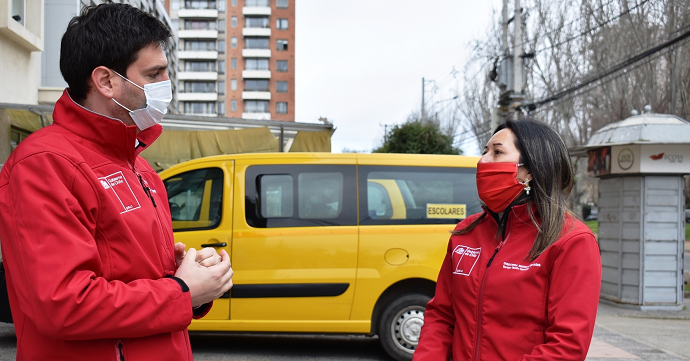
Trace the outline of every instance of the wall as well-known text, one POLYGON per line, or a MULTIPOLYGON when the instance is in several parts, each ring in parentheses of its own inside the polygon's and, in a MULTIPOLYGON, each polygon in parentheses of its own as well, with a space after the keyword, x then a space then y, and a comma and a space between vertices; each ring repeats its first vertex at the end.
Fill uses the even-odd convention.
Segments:
POLYGON ((16 43, 1 35, 0 37, 0 103, 38 104, 38 88, 40 84, 40 63, 41 57, 40 52, 31 52, 16 43))

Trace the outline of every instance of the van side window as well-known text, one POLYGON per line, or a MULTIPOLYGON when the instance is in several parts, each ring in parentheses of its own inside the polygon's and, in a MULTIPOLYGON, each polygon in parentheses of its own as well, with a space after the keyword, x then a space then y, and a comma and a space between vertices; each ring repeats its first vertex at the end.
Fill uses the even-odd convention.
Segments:
POLYGON ((248 167, 246 173, 245 213, 247 224, 253 227, 262 228, 330 226, 356 225, 356 189, 355 166, 337 165, 258 165, 248 167))
POLYGON ((322 219, 331 219, 339 216, 342 210, 343 194, 343 174, 336 172, 326 172, 322 173, 299 173, 299 218, 322 219))
POLYGON ((223 172, 220 168, 206 168, 183 173, 167 179, 164 182, 168 196, 168 200, 171 212, 173 231, 186 231, 217 228, 222 218, 223 172))
POLYGON ((372 181, 367 183, 367 189, 368 193, 367 197, 368 211, 369 217, 373 219, 390 219, 393 212, 391 201, 385 187, 380 182, 372 181))
POLYGON ((261 201, 261 217, 266 218, 292 217, 293 213, 293 180, 291 175, 265 175, 260 177, 260 189, 262 193, 260 197, 261 201))
POLYGON ((393 166, 359 166, 360 209, 360 225, 405 224, 421 224, 456 223, 470 215, 481 211, 476 189, 474 168, 409 167, 393 166))

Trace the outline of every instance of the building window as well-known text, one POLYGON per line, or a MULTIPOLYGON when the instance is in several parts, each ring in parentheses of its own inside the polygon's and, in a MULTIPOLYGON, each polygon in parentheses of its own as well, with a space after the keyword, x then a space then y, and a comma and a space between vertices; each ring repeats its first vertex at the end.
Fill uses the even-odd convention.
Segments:
POLYGON ((185 29, 188 30, 216 30, 216 22, 214 21, 198 20, 185 20, 185 29))
POLYGON ((249 58, 245 59, 245 70, 269 70, 269 59, 257 58, 249 58))
POLYGON ((236 16, 232 16, 231 19, 231 26, 232 28, 236 28, 237 26, 237 18, 236 16))
POLYGON ((237 90, 237 80, 235 79, 231 79, 231 90, 233 91, 237 90))
POLYGON ((225 39, 219 39, 218 42, 218 53, 223 54, 225 53, 225 39))
POLYGON ((219 95, 224 95, 225 93, 225 81, 218 81, 217 86, 217 91, 219 95))
POLYGON ((218 29, 219 33, 225 33, 225 25, 226 23, 224 19, 219 19, 218 22, 218 29))
POLYGON ((235 100, 231 100, 231 111, 234 112, 237 110, 237 101, 235 100))
POLYGON ((184 102, 184 113, 191 114, 216 114, 216 102, 184 102))
POLYGON ((180 0, 172 0, 171 3, 171 10, 179 10, 180 8, 180 0))
POLYGON ((215 93, 215 84, 216 83, 212 82, 187 81, 182 82, 182 87, 181 92, 186 93, 215 93))
POLYGON ((256 16, 248 17, 245 17, 245 28, 269 28, 270 26, 270 22, 269 17, 264 16, 260 17, 254 17, 256 16))
POLYGON ((231 0, 231 5, 234 7, 238 6, 237 5, 237 0, 231 0))
POLYGON ((249 80, 245 80, 245 91, 269 91, 269 82, 268 80, 260 79, 247 79, 249 80))
POLYGON ((19 128, 16 128, 12 126, 10 128, 10 143, 12 151, 14 151, 21 141, 25 140, 31 133, 19 128))
POLYGON ((180 30, 180 23, 179 19, 171 19, 171 24, 172 22, 173 29, 170 30, 180 30))
POLYGON ((186 40, 184 43, 184 51, 216 51, 216 44, 214 41, 192 40, 186 40))
POLYGON ((276 3, 276 7, 279 8, 284 9, 288 8, 288 0, 277 0, 276 3))
POLYGON ((245 100, 244 112, 249 113, 268 113, 269 111, 269 102, 266 100, 247 100, 246 102, 245 100))
POLYGON ((280 51, 287 51, 288 49, 288 40, 284 39, 278 39, 277 42, 277 50, 280 51))
POLYGON ((225 0, 217 0, 217 5, 219 13, 220 12, 225 12, 225 0))
POLYGON ((286 81, 277 81, 276 84, 276 92, 279 93, 287 93, 288 91, 288 82, 286 81))
POLYGON ((288 110, 288 106, 287 102, 277 102, 276 105, 276 113, 281 114, 287 114, 288 110))
POLYGON ((185 9, 216 9, 216 0, 185 0, 185 9))
POLYGON ((236 48, 237 46, 237 37, 232 37, 231 40, 231 46, 232 48, 236 48))
POLYGON ((279 30, 287 30, 288 28, 288 19, 277 19, 277 21, 276 28, 279 30))
POLYGON ((237 58, 231 58, 231 69, 236 69, 237 67, 237 58))
POLYGON ((269 0, 245 0, 245 7, 269 7, 269 0))
POLYGON ((225 74, 225 61, 223 60, 219 61, 218 62, 218 73, 221 74, 225 74))
POLYGON ((288 70, 288 61, 286 60, 277 60, 276 65, 276 71, 279 72, 287 72, 288 70))
POLYGON ((224 116, 225 114, 225 102, 223 101, 219 101, 217 105, 217 114, 220 116, 224 116))
POLYGON ((245 49, 269 49, 269 39, 267 38, 259 38, 247 37, 249 38, 245 38, 245 49))
POLYGON ((215 62, 201 61, 185 61, 185 71, 190 72, 212 72, 216 71, 215 66, 215 62))

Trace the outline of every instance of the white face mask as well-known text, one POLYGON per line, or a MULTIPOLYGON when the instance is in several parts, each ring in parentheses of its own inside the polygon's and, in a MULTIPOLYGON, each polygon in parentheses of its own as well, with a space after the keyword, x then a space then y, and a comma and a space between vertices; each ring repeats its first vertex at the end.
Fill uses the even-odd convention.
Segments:
POLYGON ((126 109, 137 126, 140 130, 144 130, 154 125, 159 123, 167 112, 168 106, 172 99, 172 94, 171 81, 169 80, 153 83, 145 84, 143 88, 116 72, 114 72, 124 79, 144 91, 147 105, 146 108, 131 110, 121 104, 113 98, 112 99, 115 103, 126 109))

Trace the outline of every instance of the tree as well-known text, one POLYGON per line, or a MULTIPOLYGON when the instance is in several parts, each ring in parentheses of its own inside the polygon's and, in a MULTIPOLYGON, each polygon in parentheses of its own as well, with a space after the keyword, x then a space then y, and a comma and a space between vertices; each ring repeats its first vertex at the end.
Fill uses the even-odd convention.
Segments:
POLYGON ((440 121, 435 117, 422 121, 419 118, 418 114, 411 114, 405 123, 393 126, 391 130, 387 132, 382 146, 374 150, 375 153, 401 153, 424 154, 462 154, 461 150, 453 146, 454 139, 451 126, 445 131, 441 129, 440 121))

